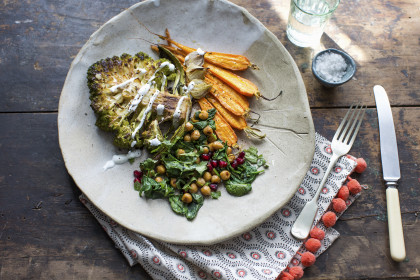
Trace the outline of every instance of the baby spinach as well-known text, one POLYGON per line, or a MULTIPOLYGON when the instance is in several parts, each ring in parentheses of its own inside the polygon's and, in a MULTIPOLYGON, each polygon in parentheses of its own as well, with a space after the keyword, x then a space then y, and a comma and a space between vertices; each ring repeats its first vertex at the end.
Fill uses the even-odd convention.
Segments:
POLYGON ((169 197, 173 195, 175 190, 171 187, 167 185, 166 181, 158 182, 157 182, 153 179, 147 176, 143 176, 141 186, 139 192, 140 197, 144 193, 145 197, 153 199, 169 197))
POLYGON ((252 188, 251 184, 246 183, 242 183, 233 181, 230 180, 225 183, 225 186, 228 193, 234 196, 242 196, 248 193, 252 190, 252 188))

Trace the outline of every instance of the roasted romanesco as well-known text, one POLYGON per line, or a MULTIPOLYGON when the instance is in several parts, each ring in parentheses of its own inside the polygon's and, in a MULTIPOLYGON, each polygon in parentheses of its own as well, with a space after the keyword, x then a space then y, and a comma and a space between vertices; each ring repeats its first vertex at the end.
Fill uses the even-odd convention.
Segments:
POLYGON ((119 57, 106 58, 95 63, 89 67, 87 74, 88 85, 90 92, 91 106, 97 116, 96 125, 102 130, 115 132, 114 145, 123 148, 139 148, 145 146, 150 148, 150 143, 158 143, 164 140, 160 127, 162 123, 167 123, 170 131, 175 131, 178 125, 183 124, 188 117, 191 106, 191 102, 188 94, 185 90, 184 71, 181 64, 164 59, 154 60, 145 53, 140 52, 135 55, 124 54, 119 57))

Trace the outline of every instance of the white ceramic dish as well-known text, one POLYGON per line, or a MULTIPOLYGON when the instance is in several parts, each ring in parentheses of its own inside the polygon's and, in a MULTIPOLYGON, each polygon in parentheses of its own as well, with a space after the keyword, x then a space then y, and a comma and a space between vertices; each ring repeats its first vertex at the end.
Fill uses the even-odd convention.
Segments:
POLYGON ((68 171, 84 194, 101 210, 121 225, 151 238, 172 243, 193 244, 211 244, 225 240, 257 226, 286 203, 298 188, 312 160, 314 149, 314 129, 305 89, 301 76, 292 58, 276 37, 244 9, 224 0, 157 0, 143 2, 133 6, 110 20, 91 36, 72 63, 61 94, 58 119, 59 139, 64 160, 68 171), (94 124, 96 118, 90 107, 89 94, 86 82, 86 71, 91 64, 103 58, 124 53, 134 54, 142 50, 154 56, 147 41, 131 38, 141 38, 158 43, 157 38, 149 33, 136 21, 135 17, 155 32, 163 34, 165 28, 169 28, 172 38, 184 44, 208 50, 230 53, 245 54, 251 61, 259 66, 260 70, 248 70, 242 74, 257 84, 262 94, 268 97, 276 96, 282 90, 283 94, 274 101, 256 100, 251 101, 251 108, 262 116, 257 127, 267 134, 266 140, 250 140, 239 132, 240 144, 245 146, 254 145, 262 152, 271 167, 254 182, 252 192, 242 197, 233 197, 222 189, 222 196, 217 200, 207 199, 195 219, 190 221, 173 213, 167 201, 141 199, 133 188, 133 170, 138 169, 139 159, 133 164, 120 165, 104 172, 103 166, 115 154, 123 153, 112 145, 111 134, 99 130, 94 124))

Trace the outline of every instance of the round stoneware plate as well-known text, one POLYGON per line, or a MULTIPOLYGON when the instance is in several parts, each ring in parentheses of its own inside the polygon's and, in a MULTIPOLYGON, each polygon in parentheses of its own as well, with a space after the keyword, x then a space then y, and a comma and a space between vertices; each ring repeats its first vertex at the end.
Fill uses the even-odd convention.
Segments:
POLYGON ((91 36, 72 63, 61 94, 58 119, 59 141, 67 169, 83 193, 102 211, 124 227, 154 239, 173 243, 192 244, 213 244, 242 233, 258 225, 288 202, 297 189, 310 165, 314 151, 314 129, 305 88, 299 72, 291 56, 274 35, 244 9, 226 1, 220 0, 156 0, 138 3, 110 20, 91 36), (194 220, 190 221, 173 213, 167 200, 145 200, 133 188, 133 170, 137 169, 142 158, 137 159, 134 164, 122 164, 104 172, 103 165, 115 155, 124 153, 113 146, 111 134, 98 129, 95 125, 96 118, 90 106, 86 75, 88 67, 100 59, 124 53, 134 54, 142 50, 156 57, 145 40, 152 42, 161 41, 139 24, 137 19, 154 32, 162 34, 167 27, 173 39, 191 47, 200 47, 204 50, 246 55, 254 64, 258 65, 259 70, 248 70, 240 74, 258 85, 262 94, 270 98, 283 91, 282 95, 273 101, 251 100, 251 108, 261 116, 257 126, 268 136, 263 140, 248 139, 243 133, 238 133, 239 144, 245 146, 254 145, 265 157, 269 165, 268 170, 257 178, 250 193, 242 197, 232 197, 221 187, 222 196, 217 200, 207 199, 194 220))

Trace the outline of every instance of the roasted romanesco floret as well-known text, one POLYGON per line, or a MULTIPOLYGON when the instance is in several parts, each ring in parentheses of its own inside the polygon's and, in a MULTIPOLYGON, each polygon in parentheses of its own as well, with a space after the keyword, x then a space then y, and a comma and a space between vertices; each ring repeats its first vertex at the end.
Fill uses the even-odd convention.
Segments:
POLYGON ((145 136, 150 139, 149 129, 153 128, 154 134, 161 134, 158 123, 151 124, 155 119, 161 123, 172 119, 176 109, 181 111, 181 119, 186 119, 191 105, 190 98, 182 98, 183 91, 172 91, 172 88, 181 89, 184 85, 179 83, 179 76, 183 69, 175 66, 167 59, 154 60, 145 53, 140 52, 133 56, 126 54, 100 60, 89 67, 87 74, 88 85, 90 93, 91 106, 97 116, 96 125, 102 130, 115 132, 114 144, 119 147, 126 148, 141 147, 146 144, 145 136), (157 106, 165 109, 156 111, 157 106))

